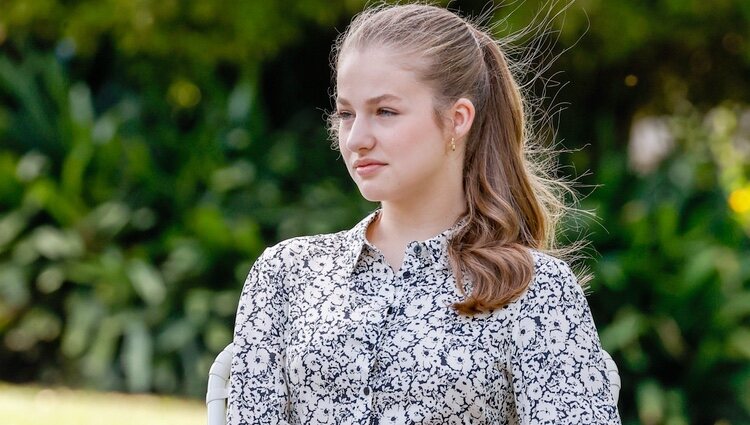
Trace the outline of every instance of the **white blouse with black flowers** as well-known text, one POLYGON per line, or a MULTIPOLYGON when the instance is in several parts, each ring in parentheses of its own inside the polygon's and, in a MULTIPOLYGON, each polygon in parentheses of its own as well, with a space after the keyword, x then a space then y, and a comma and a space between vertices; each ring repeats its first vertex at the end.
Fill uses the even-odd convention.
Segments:
POLYGON ((535 276, 527 291, 517 301, 491 313, 470 317, 457 314, 449 305, 461 299, 447 258, 447 240, 458 226, 426 241, 409 243, 401 269, 394 273, 380 252, 365 239, 365 232, 377 211, 346 232, 290 239, 266 250, 252 267, 243 289, 236 318, 227 419, 229 424, 620 424, 598 336, 586 299, 567 263, 534 250, 535 276))

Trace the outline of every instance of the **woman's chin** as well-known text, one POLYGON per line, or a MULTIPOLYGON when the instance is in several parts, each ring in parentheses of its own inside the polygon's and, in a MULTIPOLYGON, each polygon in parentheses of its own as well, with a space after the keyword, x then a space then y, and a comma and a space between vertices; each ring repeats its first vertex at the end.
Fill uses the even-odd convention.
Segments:
POLYGON ((360 191, 360 192, 364 199, 371 202, 381 202, 383 201, 383 197, 375 194, 372 194, 360 191))
POLYGON ((360 194, 361 192, 362 197, 371 202, 381 202, 388 199, 389 197, 385 191, 370 187, 364 186, 359 186, 360 194))

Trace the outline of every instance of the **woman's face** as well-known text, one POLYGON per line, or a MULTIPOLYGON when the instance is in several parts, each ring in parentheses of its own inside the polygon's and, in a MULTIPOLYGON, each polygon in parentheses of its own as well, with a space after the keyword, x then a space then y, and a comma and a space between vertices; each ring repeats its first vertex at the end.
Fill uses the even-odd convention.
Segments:
POLYGON ((424 196, 435 196, 456 168, 448 166, 450 137, 438 126, 434 112, 434 94, 432 89, 417 79, 416 73, 410 69, 418 65, 416 61, 383 48, 369 48, 362 50, 350 50, 340 58, 337 76, 337 87, 338 143, 348 170, 363 196, 370 201, 393 202, 412 201, 424 196))

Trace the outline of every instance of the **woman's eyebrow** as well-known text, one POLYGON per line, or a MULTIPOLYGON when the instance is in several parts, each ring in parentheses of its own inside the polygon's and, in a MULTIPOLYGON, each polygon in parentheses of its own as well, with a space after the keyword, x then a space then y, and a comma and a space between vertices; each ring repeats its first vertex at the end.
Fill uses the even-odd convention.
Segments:
MULTIPOLYGON (((376 104, 388 100, 399 101, 403 99, 393 94, 384 94, 366 100, 365 103, 368 104, 376 104)), ((346 99, 341 97, 337 97, 336 102, 343 105, 348 105, 351 103, 346 99)))

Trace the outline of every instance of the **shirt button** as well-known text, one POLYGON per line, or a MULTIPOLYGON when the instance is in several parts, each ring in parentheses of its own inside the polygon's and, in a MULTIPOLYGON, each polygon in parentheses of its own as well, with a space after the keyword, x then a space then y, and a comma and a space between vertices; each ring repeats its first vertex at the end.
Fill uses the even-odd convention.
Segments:
POLYGON ((393 306, 389 306, 387 309, 387 314, 390 315, 391 315, 393 310, 392 307, 393 306))
POLYGON ((422 251, 422 246, 418 244, 414 247, 414 250, 415 254, 420 255, 422 251))
POLYGON ((363 389, 363 394, 368 397, 371 391, 371 390, 369 386, 365 386, 363 389))

